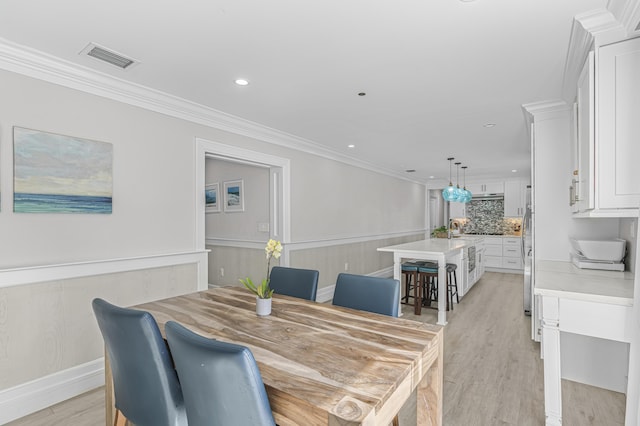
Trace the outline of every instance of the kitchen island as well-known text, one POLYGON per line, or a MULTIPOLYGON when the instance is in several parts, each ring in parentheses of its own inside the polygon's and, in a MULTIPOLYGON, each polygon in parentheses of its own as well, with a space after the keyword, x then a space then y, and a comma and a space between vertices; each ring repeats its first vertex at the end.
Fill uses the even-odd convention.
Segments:
POLYGON ((394 259, 394 278, 401 282, 402 278, 402 263, 407 260, 414 259, 436 262, 438 263, 438 319, 437 324, 442 325, 446 325, 446 299, 447 295, 446 276, 446 263, 448 262, 457 264, 461 270, 463 266, 462 261, 464 248, 475 245, 477 238, 473 237, 445 239, 436 238, 416 241, 397 245, 378 248, 377 250, 383 252, 389 252, 393 253, 394 259))

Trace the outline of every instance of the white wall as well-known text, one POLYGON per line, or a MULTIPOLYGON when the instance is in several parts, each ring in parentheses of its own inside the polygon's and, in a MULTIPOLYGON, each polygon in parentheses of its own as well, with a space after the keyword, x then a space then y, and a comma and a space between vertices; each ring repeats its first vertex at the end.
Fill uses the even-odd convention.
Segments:
POLYGON ((358 170, 345 164, 322 158, 294 155, 292 163, 291 195, 292 203, 292 236, 294 241, 306 241, 333 238, 342 238, 421 230, 425 229, 425 189, 424 185, 385 176, 366 170, 358 170))
POLYGON ((183 125, 162 115, 4 71, 0 71, 0 177, 2 192, 2 210, 0 214, 0 269, 6 268, 136 256, 194 250, 194 234, 195 204, 193 186, 193 156, 192 151, 194 131, 186 132, 183 125), (58 214, 14 214, 12 199, 12 126, 16 126, 113 143, 113 213, 109 215, 58 214))
POLYGON ((260 223, 269 224, 269 168, 216 159, 206 158, 206 184, 219 182, 219 197, 220 211, 216 213, 206 213, 206 238, 217 238, 266 242, 269 238, 269 231, 260 231, 258 227, 260 223), (224 205, 224 181, 243 180, 244 194, 244 212, 225 212, 224 205))
MULTIPOLYGON (((384 236, 424 230, 425 186, 304 152, 185 120, 0 69, 0 184, 2 204, 0 215, 0 372, 11 371, 11 375, 0 374, 0 415, 42 408, 41 403, 72 395, 60 391, 78 366, 95 363, 102 356, 100 336, 88 306, 93 297, 106 297, 118 304, 131 305, 195 290, 204 276, 200 255, 201 247, 196 247, 196 200, 205 198, 195 193, 195 139, 200 138, 291 159, 291 245, 306 249, 344 243, 351 238, 362 242, 355 250, 371 240, 382 240, 384 236), (18 214, 12 213, 12 126, 16 126, 113 143, 113 215, 18 214), (36 389, 45 378, 52 387, 35 402, 22 385, 28 382, 36 389), (32 294, 39 295, 38 304, 33 304, 32 294), (45 346, 33 344, 43 337, 45 346)), ((373 248, 369 248, 365 256, 381 258, 373 248)), ((74 387, 70 392, 87 390, 74 387)))
POLYGON ((535 260, 569 261, 571 248, 569 237, 586 238, 614 238, 618 236, 619 219, 583 218, 574 219, 569 206, 569 189, 572 169, 570 153, 571 143, 571 132, 570 109, 535 116, 535 139, 534 156, 535 168, 533 185, 535 204, 534 208, 536 233, 535 238, 535 260))

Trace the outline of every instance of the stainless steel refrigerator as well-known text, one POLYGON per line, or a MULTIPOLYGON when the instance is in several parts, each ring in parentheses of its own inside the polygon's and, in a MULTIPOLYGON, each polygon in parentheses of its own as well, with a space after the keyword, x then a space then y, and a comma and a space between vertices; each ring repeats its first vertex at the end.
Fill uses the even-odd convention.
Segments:
POLYGON ((539 316, 539 310, 536 304, 536 299, 533 294, 535 285, 535 270, 534 266, 535 260, 535 246, 534 242, 535 236, 535 211, 531 191, 531 186, 527 186, 526 195, 525 213, 523 216, 521 228, 522 228, 522 252, 524 268, 523 291, 523 306, 525 315, 531 316, 531 338, 535 341, 540 341, 541 334, 539 316))
POLYGON ((533 308, 533 303, 532 272, 533 249, 532 242, 532 221, 531 190, 531 186, 527 186, 526 191, 525 212, 523 216, 521 225, 522 233, 521 239, 524 270, 524 289, 523 287, 524 311, 525 315, 531 315, 533 308))

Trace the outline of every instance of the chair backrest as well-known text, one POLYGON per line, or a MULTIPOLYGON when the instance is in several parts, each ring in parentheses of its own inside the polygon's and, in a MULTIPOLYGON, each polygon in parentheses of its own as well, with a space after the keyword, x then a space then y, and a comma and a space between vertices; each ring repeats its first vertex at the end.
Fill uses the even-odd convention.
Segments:
POLYGON ((189 426, 246 425, 275 425, 271 409, 261 375, 252 353, 247 347, 204 337, 192 332, 176 322, 170 321, 165 326, 165 331, 182 386, 189 426))
POLYGON ((93 300, 92 306, 104 340, 112 373, 116 408, 121 411, 128 420, 139 426, 169 426, 186 425, 187 421, 181 388, 166 344, 152 315, 149 312, 119 307, 98 298, 93 300))
POLYGON ((314 301, 316 300, 319 272, 316 270, 303 269, 286 267, 274 266, 271 271, 270 276, 270 286, 274 291, 275 294, 282 294, 286 295, 314 301))
POLYGON ((341 273, 337 278, 333 300, 334 305, 398 317, 400 290, 400 285, 398 280, 387 278, 374 277, 341 273))

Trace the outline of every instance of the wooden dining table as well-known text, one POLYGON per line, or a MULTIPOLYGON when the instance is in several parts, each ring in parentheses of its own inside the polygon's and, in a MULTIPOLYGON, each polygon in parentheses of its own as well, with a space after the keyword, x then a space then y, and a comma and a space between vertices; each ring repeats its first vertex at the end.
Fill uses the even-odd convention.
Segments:
MULTIPOLYGON (((325 425, 338 426, 361 425, 388 425, 415 390, 417 396, 416 413, 417 425, 442 425, 443 369, 443 329, 438 326, 315 302, 276 294, 273 298, 271 316, 259 317, 255 314, 256 297, 241 287, 221 287, 139 305, 132 308, 148 311, 154 316, 163 334, 165 324, 172 320, 203 336, 247 346, 255 357, 265 385, 276 423, 281 426, 296 425, 325 425)), ((114 412, 110 373, 106 359, 107 407, 106 426, 111 426, 114 412)))

